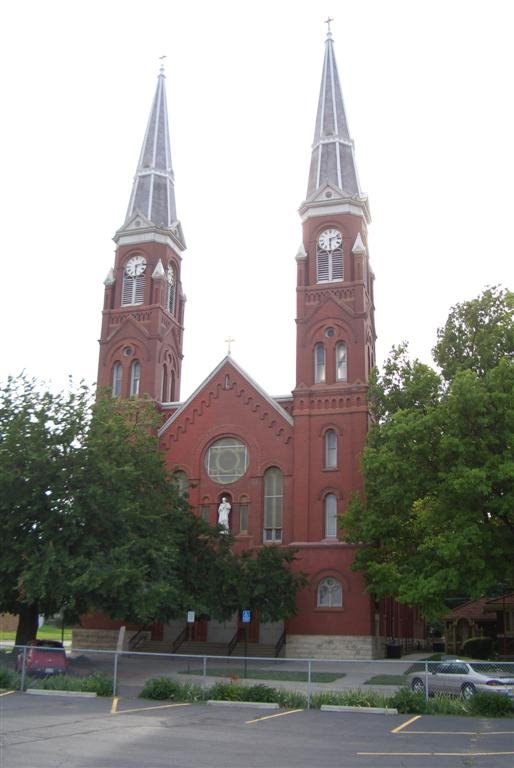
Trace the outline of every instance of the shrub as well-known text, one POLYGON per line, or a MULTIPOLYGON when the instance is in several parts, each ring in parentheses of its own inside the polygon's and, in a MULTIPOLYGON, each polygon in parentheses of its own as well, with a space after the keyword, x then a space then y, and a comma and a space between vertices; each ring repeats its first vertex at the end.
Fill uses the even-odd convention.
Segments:
POLYGON ((388 702, 388 706, 392 708, 396 708, 400 714, 423 714, 426 712, 427 704, 424 693, 414 692, 407 688, 402 688, 389 698, 388 702))
POLYGON ((34 679, 30 677, 26 678, 26 687, 46 690, 79 691, 81 690, 82 682, 82 678, 72 676, 57 675, 34 679))
POLYGON ((301 709, 307 707, 307 699, 305 695, 299 692, 282 690, 277 690, 277 702, 280 707, 291 709, 301 709))
POLYGON ((467 703, 471 714, 480 716, 493 717, 502 717, 509 716, 514 714, 514 705, 508 697, 503 695, 477 691, 470 699, 467 703))
POLYGON ((278 703, 279 694, 276 689, 264 684, 256 684, 248 687, 244 686, 245 690, 245 701, 273 703, 278 703))
POLYGON ((4 667, 0 667, 0 689, 6 689, 15 690, 19 688, 19 675, 12 670, 4 667))
POLYGON ((111 696, 113 691, 113 683, 112 679, 102 673, 94 673, 86 677, 59 675, 52 676, 36 679, 27 678, 26 683, 26 687, 41 689, 46 690, 88 692, 93 692, 100 696, 111 696))
POLYGON ((139 698, 145 698, 157 700, 190 701, 199 701, 202 697, 202 691, 200 687, 194 684, 188 683, 181 683, 169 677, 160 677, 147 680, 143 688, 139 694, 139 698))
POLYGON ((470 714, 469 709, 466 702, 459 697, 452 696, 447 694, 437 694, 430 698, 427 703, 426 714, 433 715, 453 715, 462 716, 470 714))
POLYGON ((113 693, 113 679, 100 672, 96 672, 82 679, 82 685, 80 690, 86 692, 94 692, 99 696, 111 696, 113 693))
POLYGON ((463 655, 471 658, 482 659, 487 659, 491 657, 493 650, 493 639, 489 637, 473 637, 475 638, 470 638, 463 643, 462 648, 463 655))
POLYGON ((242 701, 246 700, 245 698, 247 687, 241 684, 232 682, 228 683, 222 682, 218 682, 209 689, 208 693, 208 697, 213 700, 238 701, 242 701))
POLYGON ((371 707, 383 707, 388 706, 389 699, 373 691, 363 691, 359 689, 354 690, 318 692, 313 694, 311 698, 311 707, 320 709, 322 705, 353 706, 368 708, 371 707))
POLYGON ((237 701, 248 701, 255 702, 276 703, 282 707, 295 709, 307 707, 307 699, 302 693, 274 688, 263 684, 258 684, 250 686, 244 684, 231 682, 230 683, 218 682, 208 691, 208 698, 214 700, 237 701))

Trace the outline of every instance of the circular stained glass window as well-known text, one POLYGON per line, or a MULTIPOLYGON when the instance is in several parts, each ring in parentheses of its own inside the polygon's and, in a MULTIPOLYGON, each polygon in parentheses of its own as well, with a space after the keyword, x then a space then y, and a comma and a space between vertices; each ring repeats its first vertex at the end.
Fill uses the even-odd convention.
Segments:
POLYGON ((248 464, 248 454, 246 445, 240 441, 234 438, 223 438, 213 443, 207 451, 205 458, 205 466, 208 476, 215 482, 222 484, 226 484, 233 483, 245 474, 248 464))

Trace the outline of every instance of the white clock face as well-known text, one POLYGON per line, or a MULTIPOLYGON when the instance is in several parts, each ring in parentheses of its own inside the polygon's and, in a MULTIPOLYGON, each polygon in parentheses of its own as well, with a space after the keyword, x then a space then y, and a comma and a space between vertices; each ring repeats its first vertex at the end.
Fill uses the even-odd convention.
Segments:
POLYGON ((126 274, 132 277, 138 276, 142 275, 145 271, 146 267, 146 259, 142 256, 134 256, 130 258, 125 267, 126 274))
POLYGON ((320 235, 318 239, 318 244, 321 249, 328 251, 333 251, 340 247, 342 242, 342 235, 336 228, 331 228, 323 231, 320 235))

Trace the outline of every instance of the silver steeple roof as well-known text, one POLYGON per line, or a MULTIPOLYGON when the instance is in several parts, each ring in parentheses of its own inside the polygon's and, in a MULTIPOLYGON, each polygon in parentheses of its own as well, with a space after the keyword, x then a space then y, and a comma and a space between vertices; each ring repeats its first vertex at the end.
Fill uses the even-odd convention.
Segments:
POLYGON ((353 143, 350 137, 339 78, 334 54, 332 34, 329 29, 327 34, 320 92, 318 104, 306 201, 315 197, 318 191, 327 184, 340 191, 341 197, 364 199, 360 189, 354 156, 353 143))
POLYGON ((169 134, 164 70, 161 65, 156 90, 144 138, 126 217, 126 222, 136 213, 140 213, 152 222, 156 227, 170 229, 177 225, 177 220, 174 187, 174 175, 172 167, 169 134))

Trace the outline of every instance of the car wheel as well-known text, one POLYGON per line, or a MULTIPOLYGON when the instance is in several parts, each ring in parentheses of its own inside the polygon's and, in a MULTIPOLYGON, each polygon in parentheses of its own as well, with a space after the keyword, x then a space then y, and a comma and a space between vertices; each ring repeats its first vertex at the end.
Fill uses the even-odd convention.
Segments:
POLYGON ((461 695, 463 699, 468 700, 472 698, 476 691, 476 690, 475 686, 471 683, 465 683, 461 688, 461 695))
POLYGON ((425 685, 422 679, 418 678, 414 678, 411 683, 411 690, 416 693, 425 693, 425 685))

